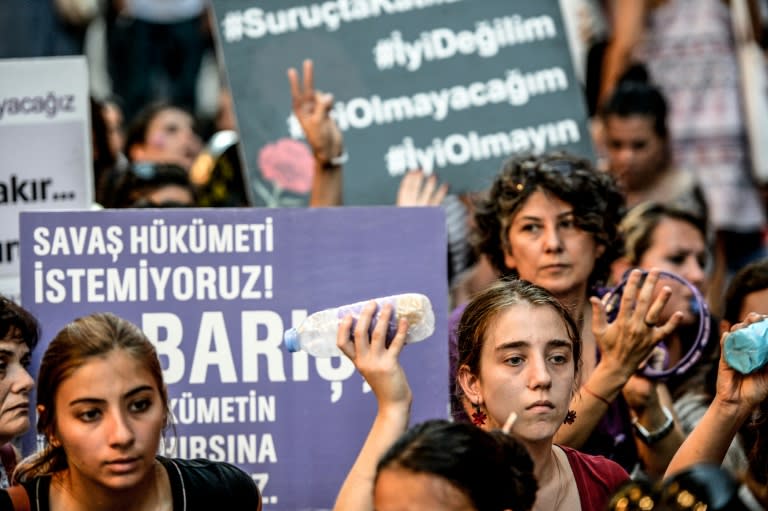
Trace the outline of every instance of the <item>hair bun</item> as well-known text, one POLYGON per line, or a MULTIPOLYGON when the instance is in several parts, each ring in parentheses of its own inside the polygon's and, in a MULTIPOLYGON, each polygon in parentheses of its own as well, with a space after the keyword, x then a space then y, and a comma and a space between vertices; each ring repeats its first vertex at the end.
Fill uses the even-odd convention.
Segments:
POLYGON ((637 62, 635 62, 628 67, 623 73, 619 79, 618 84, 621 85, 627 83, 643 83, 648 84, 650 83, 650 79, 648 71, 644 64, 637 62))

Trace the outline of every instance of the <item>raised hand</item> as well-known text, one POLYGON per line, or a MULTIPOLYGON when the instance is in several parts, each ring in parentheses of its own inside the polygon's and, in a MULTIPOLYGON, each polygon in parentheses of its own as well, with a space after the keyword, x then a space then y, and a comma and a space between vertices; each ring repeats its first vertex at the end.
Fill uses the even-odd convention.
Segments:
POLYGON ((437 187, 437 176, 433 174, 427 177, 421 169, 412 170, 405 174, 400 183, 398 191, 396 205, 401 207, 418 206, 436 206, 441 204, 448 191, 448 186, 446 182, 437 187))
POLYGON ((412 395, 407 379, 398 358, 404 345, 408 327, 407 319, 400 319, 395 337, 387 348, 386 343, 387 326, 392 313, 392 307, 389 303, 382 307, 377 323, 369 339, 368 331, 377 308, 376 301, 371 301, 362 309, 354 329, 353 339, 349 338, 352 325, 352 316, 347 316, 340 323, 337 335, 337 345, 345 355, 349 358, 371 387, 378 401, 380 409, 392 405, 403 405, 410 406, 412 395))
POLYGON ((729 332, 721 335, 721 357, 719 362, 716 389, 716 399, 723 403, 750 410, 755 406, 768 398, 768 366, 764 366, 752 373, 745 375, 731 368, 725 361, 723 347, 725 340, 730 333, 756 322, 764 320, 767 316, 753 312, 748 315, 743 322, 733 325, 729 332))
MULTIPOLYGON (((668 466, 665 477, 699 463, 721 464, 736 433, 751 415, 754 408, 768 398, 768 365, 746 375, 741 374, 728 366, 721 350, 721 357, 719 361, 715 397, 702 418, 680 447, 668 466)), ((767 316, 751 312, 743 322, 735 324, 728 333, 724 333, 721 339, 721 349, 729 333, 763 319, 767 316)))
POLYGON ((683 312, 677 311, 663 324, 659 323, 661 312, 671 296, 671 289, 665 285, 657 297, 653 298, 654 290, 659 278, 659 270, 652 269, 641 284, 643 272, 639 270, 632 271, 623 292, 619 312, 613 323, 608 323, 605 304, 595 296, 591 298, 593 313, 593 332, 601 352, 601 359, 614 364, 628 379, 651 354, 655 346, 674 331, 683 319, 683 312))
POLYGON ((353 317, 347 316, 341 321, 337 332, 337 345, 345 355, 349 357, 371 387, 377 399, 378 411, 365 442, 342 486, 333 509, 337 511, 374 511, 373 494, 377 463, 381 457, 406 429, 409 421, 412 393, 398 357, 405 343, 408 324, 404 318, 399 321, 396 334, 390 345, 386 346, 387 325, 392 313, 392 306, 388 304, 382 307, 377 324, 369 338, 368 331, 377 306, 375 301, 370 301, 361 312, 354 329, 354 339, 350 338, 353 317))
POLYGON ((311 60, 304 60, 303 65, 303 79, 300 84, 298 72, 293 68, 288 69, 287 73, 291 92, 293 111, 316 158, 322 166, 326 164, 343 153, 343 137, 336 123, 330 115, 330 111, 333 105, 333 95, 319 91, 314 88, 313 64, 311 60))

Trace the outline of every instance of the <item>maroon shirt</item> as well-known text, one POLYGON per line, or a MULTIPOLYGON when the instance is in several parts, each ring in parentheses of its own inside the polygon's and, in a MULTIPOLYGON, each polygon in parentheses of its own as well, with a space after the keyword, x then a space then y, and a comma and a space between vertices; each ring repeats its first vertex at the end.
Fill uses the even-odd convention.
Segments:
POLYGON ((585 454, 565 446, 559 446, 566 454, 576 481, 579 494, 582 511, 604 511, 611 497, 620 486, 629 480, 629 475, 619 464, 604 457, 585 454))

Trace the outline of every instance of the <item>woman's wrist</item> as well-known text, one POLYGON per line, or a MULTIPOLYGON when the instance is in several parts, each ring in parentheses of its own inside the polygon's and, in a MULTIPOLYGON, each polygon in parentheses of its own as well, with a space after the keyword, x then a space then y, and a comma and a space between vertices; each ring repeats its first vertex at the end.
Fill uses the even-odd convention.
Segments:
POLYGON ((753 407, 744 403, 744 402, 727 399, 720 396, 716 395, 711 404, 710 408, 717 413, 718 416, 736 421, 740 424, 744 422, 752 413, 753 407))
POLYGON ((648 445, 652 445, 661 440, 671 433, 674 428, 674 418, 672 412, 663 405, 658 404, 657 406, 647 407, 642 415, 635 415, 632 419, 632 423, 636 434, 642 441, 648 445))
POLYGON ((401 401, 389 403, 379 408, 378 414, 382 419, 404 425, 407 425, 410 419, 411 404, 411 400, 406 401, 401 401))
POLYGON ((324 169, 340 168, 348 160, 349 156, 344 147, 341 145, 337 147, 332 147, 312 148, 313 156, 318 166, 324 169))
POLYGON ((590 389, 609 401, 613 401, 621 391, 631 375, 619 364, 609 358, 604 358, 598 363, 588 381, 590 389))

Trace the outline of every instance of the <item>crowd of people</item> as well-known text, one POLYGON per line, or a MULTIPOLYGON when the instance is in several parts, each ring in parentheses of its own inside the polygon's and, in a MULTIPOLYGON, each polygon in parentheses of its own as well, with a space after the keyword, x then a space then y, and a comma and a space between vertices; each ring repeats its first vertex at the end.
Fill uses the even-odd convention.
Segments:
MULTIPOLYGON (((768 319, 768 231, 758 186, 752 182, 738 97, 735 63, 726 3, 715 0, 577 0, 603 19, 599 44, 589 30, 581 30, 590 49, 586 83, 598 159, 594 162, 564 151, 510 155, 486 190, 458 197, 435 175, 414 169, 402 178, 395 205, 445 208, 450 294, 449 338, 450 369, 446 382, 452 416, 410 425, 412 395, 401 359, 408 324, 401 319, 393 339, 386 328, 394 310, 371 303, 357 318, 345 317, 338 326, 337 345, 372 388, 378 407, 367 437, 337 496, 334 511, 433 509, 485 511, 647 509, 768 510, 768 365, 744 375, 727 365, 722 346, 732 332, 768 319)), ((261 496, 251 477, 229 463, 158 457, 158 447, 173 418, 157 352, 138 326, 107 312, 72 319, 47 345, 35 378, 26 370, 41 334, 38 320, 18 304, 0 296, 0 488, 0 509, 208 509, 221 505, 234 509, 261 509, 261 496), (45 448, 22 459, 13 443, 32 426, 31 405, 37 411, 36 430, 45 440, 45 448)), ((91 100, 95 201, 104 208, 250 206, 236 150, 238 140, 231 99, 224 91, 212 138, 203 136, 195 115, 194 81, 211 32, 205 0, 178 1, 170 11, 149 0, 114 0, 106 3, 107 42, 114 97, 91 100), (153 89, 153 73, 166 74, 166 88, 153 89)), ((343 206, 344 136, 331 115, 333 95, 316 89, 312 60, 286 71, 293 111, 315 161, 308 207, 343 206)), ((45 44, 36 53, 81 53, 84 27, 57 18, 45 44)), ((16 17, 32 16, 34 8, 55 17, 59 2, 19 2, 16 17)), ((16 55, 0 44, 0 57, 32 55, 16 55)))

